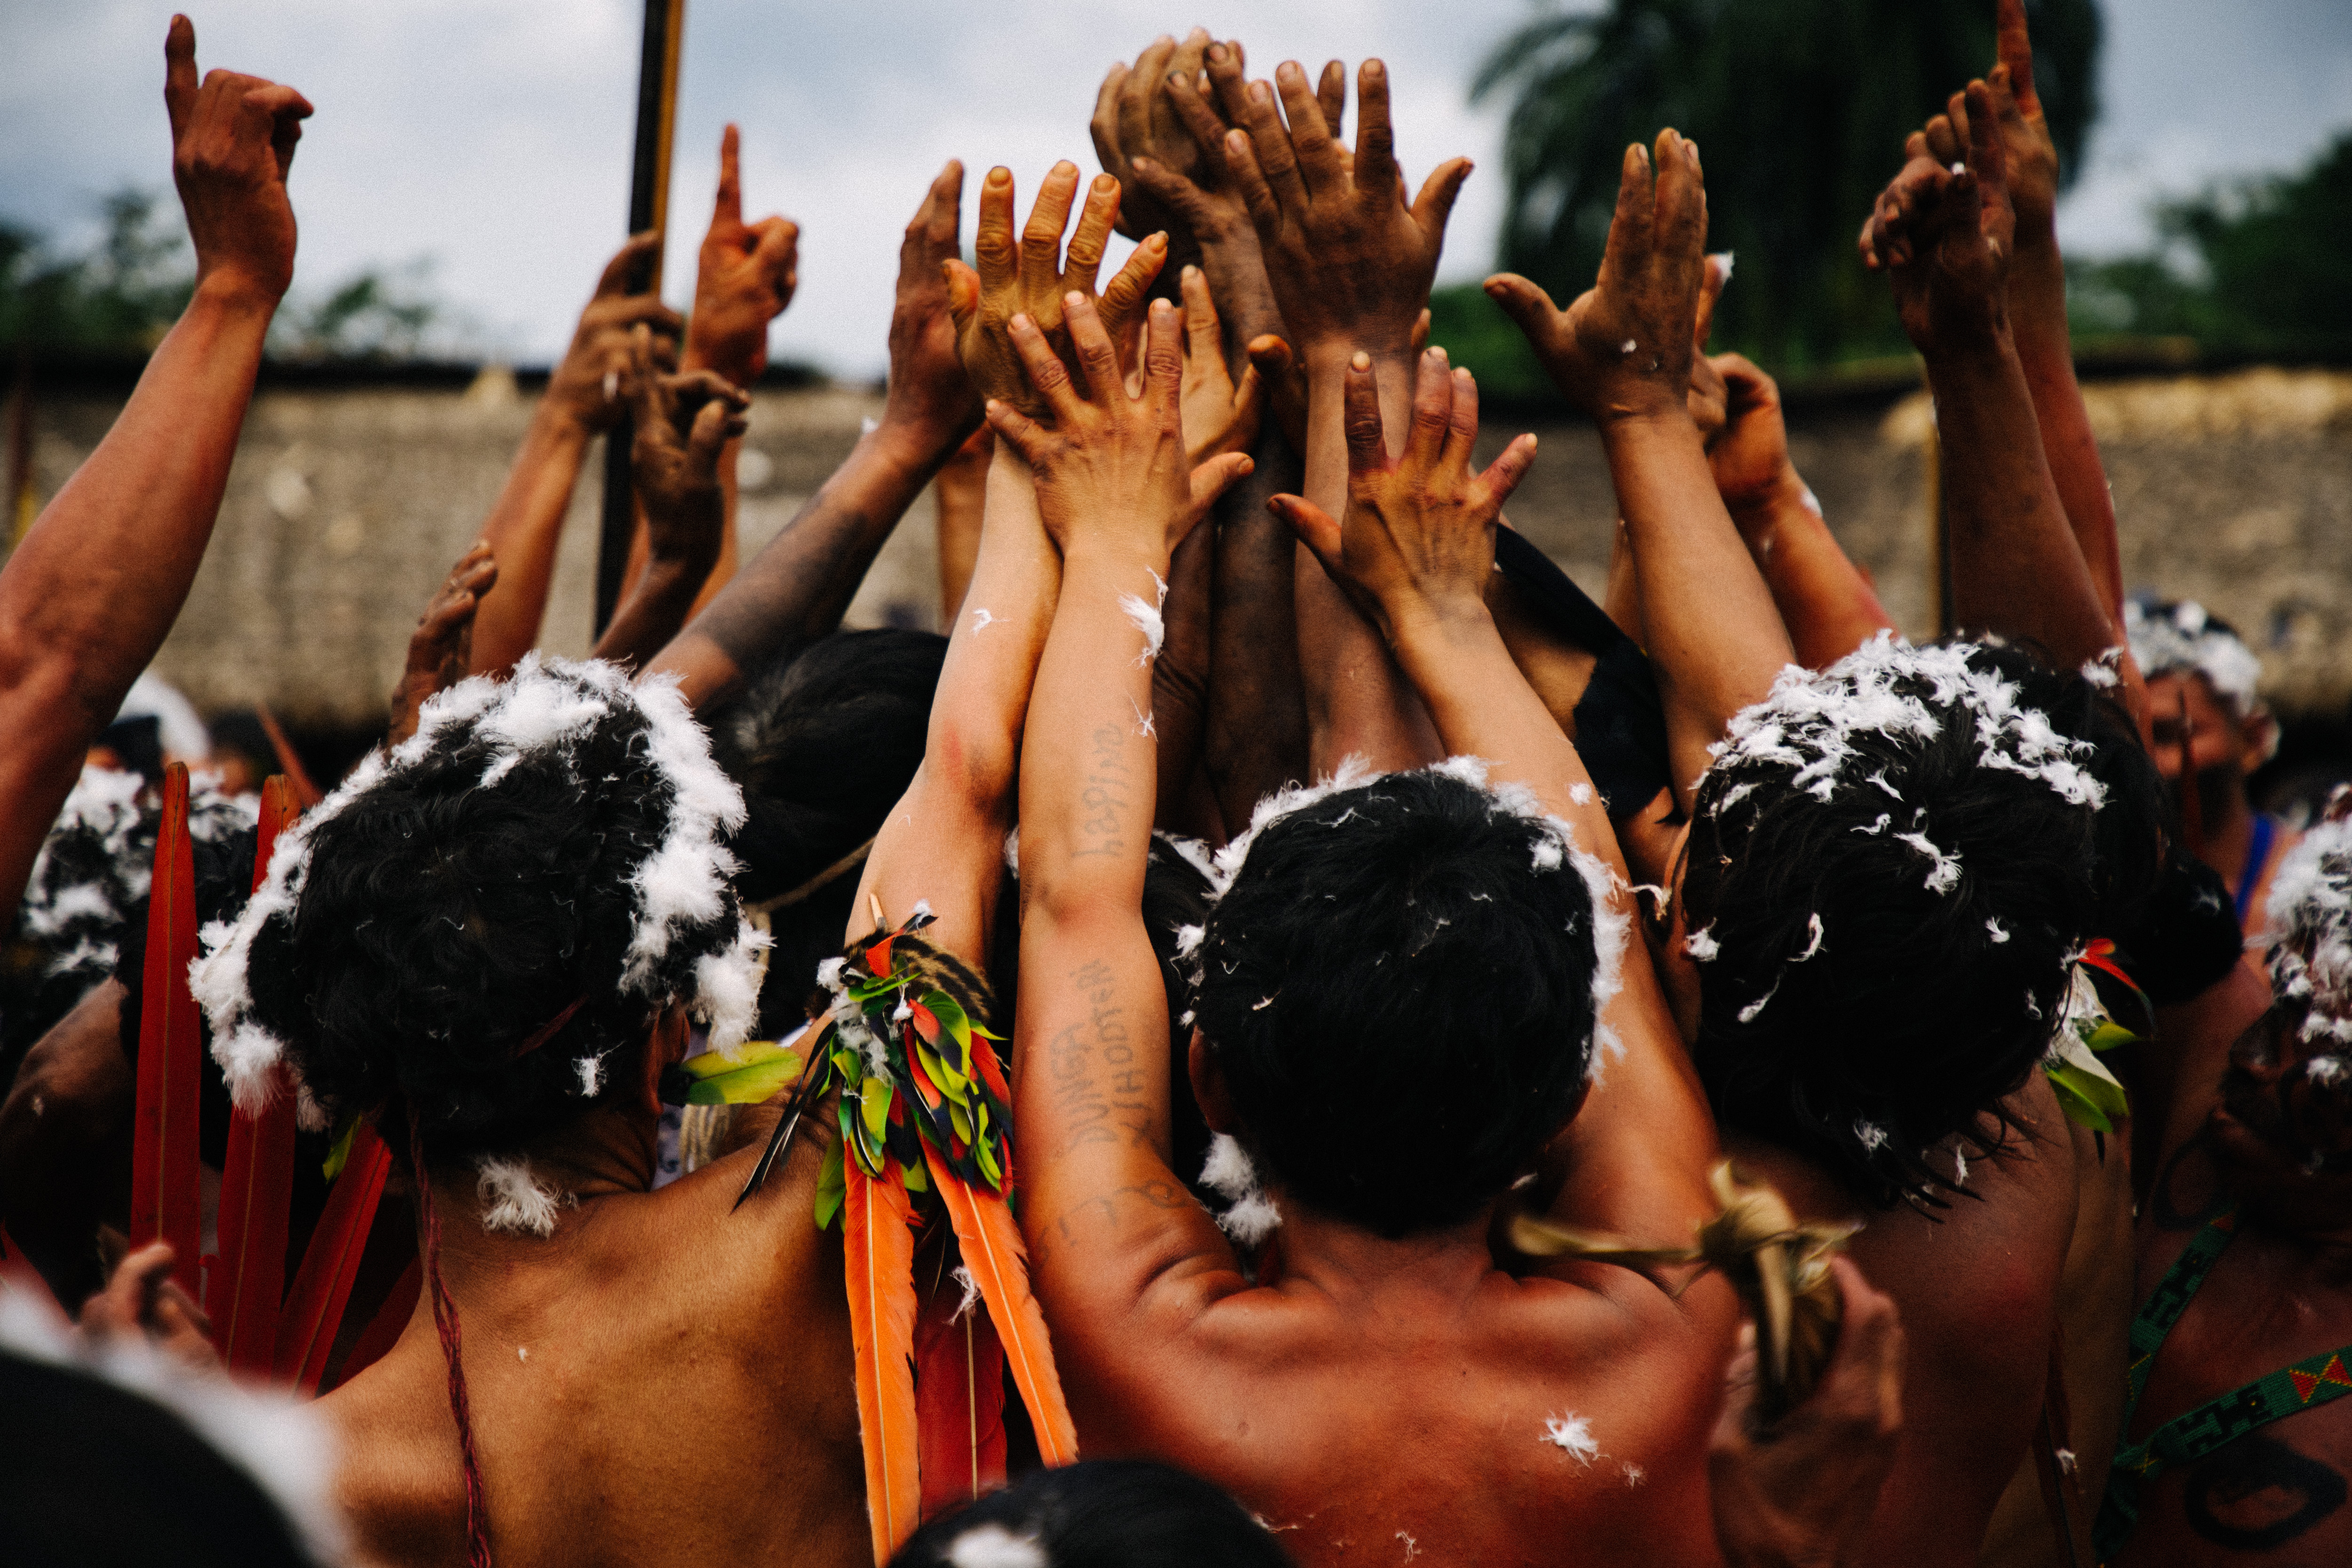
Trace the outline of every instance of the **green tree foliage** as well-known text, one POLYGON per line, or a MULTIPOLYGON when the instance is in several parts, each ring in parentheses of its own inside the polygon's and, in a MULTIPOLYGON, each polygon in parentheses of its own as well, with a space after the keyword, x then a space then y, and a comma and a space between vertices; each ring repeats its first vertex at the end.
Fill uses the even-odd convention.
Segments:
MULTIPOLYGON (((1779 368, 1801 369, 1904 348, 1885 283, 1860 267, 1854 238, 1878 192, 1901 164, 1903 140, 1995 59, 1992 0, 1609 0, 1603 11, 1543 15, 1502 41, 1475 79, 1473 100, 1508 95, 1505 155, 1509 197, 1500 262, 1538 281, 1564 303, 1593 281, 1628 145, 1671 125, 1700 143, 1710 203, 1710 248, 1735 250, 1738 269, 1717 315, 1717 338, 1779 368)), ((2028 0, 2037 82, 2065 169, 2075 171, 2093 119, 2101 22, 2095 0, 2028 0)))
POLYGON ((2165 246, 2156 254, 2070 267, 2070 314, 2076 333, 2114 332, 2191 337, 2209 353, 2338 359, 2352 354, 2352 132, 2346 132, 2305 171, 2212 187, 2194 197, 2161 204, 2155 214, 2165 246))
MULTIPOLYGON (((101 235, 85 252, 59 253, 30 228, 0 219, 0 347, 72 355, 133 356, 150 353, 184 309, 194 286, 194 260, 176 212, 153 193, 126 186, 100 202, 101 235)), ((299 293, 282 305, 272 326, 269 349, 277 357, 405 359, 423 352, 430 330, 445 322, 446 311, 429 291, 429 266, 421 260, 398 268, 365 268, 313 301, 299 293)))

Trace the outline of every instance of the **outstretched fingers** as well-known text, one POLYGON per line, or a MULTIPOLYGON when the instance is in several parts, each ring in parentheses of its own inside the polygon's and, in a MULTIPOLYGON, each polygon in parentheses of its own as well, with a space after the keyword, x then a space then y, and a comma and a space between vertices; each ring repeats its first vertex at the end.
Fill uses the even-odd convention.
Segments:
POLYGON ((973 260, 979 289, 983 295, 999 296, 1013 288, 1019 275, 1018 252, 1014 237, 1014 186, 1011 170, 1001 165, 991 169, 984 181, 979 197, 973 260))
POLYGON ((170 126, 175 143, 185 134, 201 85, 195 53, 195 34, 192 21, 186 16, 174 14, 168 26, 165 52, 167 68, 164 94, 170 126))
POLYGON ((1562 329, 1560 310, 1546 290, 1531 280, 1515 273, 1498 273, 1483 280, 1483 291, 1507 314, 1538 350, 1544 350, 1562 329))
POLYGON ((1342 157, 1329 124, 1302 68, 1297 62, 1286 61, 1277 68, 1276 79, 1289 126, 1291 143, 1308 190, 1325 187, 1342 174, 1342 157))
MULTIPOLYGON (((1181 310, 1164 300, 1153 300, 1149 310, 1144 342, 1142 398, 1163 428, 1172 434, 1181 431, 1181 344, 1183 326, 1181 310)), ((1088 374, 1093 375, 1092 360, 1088 360, 1088 374)), ((1110 347, 1107 336, 1103 346, 1110 347)))
POLYGON ((1055 441, 1054 432, 1021 413, 1010 405, 994 398, 985 403, 984 417, 989 426, 1034 468, 1045 467, 1055 441))
POLYGON ((1387 471, 1392 465, 1386 447, 1384 427, 1370 355, 1359 351, 1352 358, 1345 377, 1343 390, 1343 423, 1351 480, 1365 479, 1387 471))
POLYGON ((1483 489, 1486 502, 1497 513, 1528 475, 1537 457, 1538 442, 1534 433, 1524 433, 1517 437, 1478 475, 1477 482, 1483 489))
POLYGON ((1187 264, 1180 276, 1180 290, 1183 304, 1187 353, 1192 357, 1223 356, 1222 324, 1210 289, 1201 268, 1187 264))
MULTIPOLYGON (((1354 174, 1359 192, 1382 195, 1399 184, 1402 176, 1395 162, 1389 87, 1383 62, 1376 58, 1363 61, 1359 71, 1359 105, 1354 174)), ((1452 197, 1445 200, 1450 211, 1452 197)))
POLYGON ((1263 184, 1281 208, 1300 210, 1308 199, 1292 132, 1286 129, 1276 109, 1273 85, 1260 79, 1247 84, 1244 124, 1263 184))
POLYGON ((1223 153, 1228 173, 1239 190, 1261 245, 1271 245, 1279 234, 1282 210, 1256 155, 1256 144, 1248 132, 1237 127, 1225 133, 1223 153))
MULTIPOLYGON (((1457 157, 1440 164, 1427 178, 1410 208, 1415 223, 1433 242, 1440 242, 1463 184, 1475 167, 1468 158, 1457 157)), ((1359 174, 1359 184, 1363 190, 1372 189, 1359 174)))
POLYGON ((959 160, 950 159, 929 187, 922 203, 908 225, 901 244, 901 272, 929 271, 934 261, 960 257, 960 208, 964 170, 959 160))
POLYGON ((2006 202, 2008 176, 2006 146, 2000 132, 2000 116, 1991 88, 1983 81, 1971 82, 1965 92, 1969 121, 1969 166, 1984 187, 1987 201, 2006 202))
POLYGON ((1402 456, 1405 463, 1423 471, 1435 466, 1444 454, 1453 414, 1454 383, 1444 349, 1432 347, 1418 356, 1411 422, 1402 456))
POLYGON ((1120 185, 1117 178, 1108 174, 1097 175, 1089 187, 1067 249, 1066 269, 1063 279, 1065 286, 1092 294, 1119 207, 1120 185))
POLYGON ((1067 370, 1033 318, 1024 311, 1012 317, 1006 328, 1029 381, 1051 410, 1056 422, 1078 416, 1084 405, 1067 370))
POLYGON ((1131 333, 1134 323, 1139 319, 1151 287, 1167 259, 1168 243, 1165 233, 1156 232, 1146 237, 1108 284, 1101 291, 1098 307, 1107 329, 1115 340, 1125 341, 1131 333))
POLYGON ((1638 142, 1629 145, 1621 164, 1621 186, 1604 247, 1598 284, 1605 294, 1622 285, 1638 258, 1646 257, 1652 250, 1655 200, 1655 183, 1649 149, 1638 142))
POLYGON ((2032 53, 2024 0, 1996 0, 1997 58, 2007 69, 2019 110, 2028 118, 2040 117, 2042 110, 2034 83, 2032 53))
MULTIPOLYGON (((1065 294, 1062 300, 1063 319, 1086 382, 1086 395, 1090 402, 1104 403, 1114 389, 1124 389, 1117 346, 1088 295, 1074 289, 1065 294)), ((1155 336, 1159 331, 1160 310, 1152 310, 1151 329, 1155 336)), ((1056 418, 1062 417, 1062 408, 1055 406, 1056 418)))
POLYGON ((1065 160, 1056 163, 1044 178, 1021 240, 1020 256, 1024 281, 1030 289, 1049 288, 1061 272, 1062 237, 1067 227, 1079 178, 1076 164, 1065 160))

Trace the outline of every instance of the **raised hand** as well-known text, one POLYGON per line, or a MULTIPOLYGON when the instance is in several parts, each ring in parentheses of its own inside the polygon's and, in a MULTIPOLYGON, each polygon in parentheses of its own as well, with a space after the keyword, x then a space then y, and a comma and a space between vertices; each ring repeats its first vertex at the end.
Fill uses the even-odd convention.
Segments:
POLYGON ((1008 322, 1009 336, 1052 421, 1050 428, 996 398, 989 404, 988 422, 1027 462, 1034 474, 1039 510, 1051 538, 1066 553, 1084 539, 1132 536, 1158 553, 1171 552, 1224 489, 1252 468, 1250 457, 1237 452, 1212 458, 1196 467, 1187 458, 1181 422, 1181 325, 1176 310, 1161 300, 1150 305, 1139 391, 1131 395, 1120 372, 1117 348, 1092 300, 1074 289, 1061 302, 1085 384, 1082 391, 1036 324, 1024 312, 1008 322))
MULTIPOLYGON (((1228 370, 1223 350, 1221 321, 1205 276, 1199 267, 1186 266, 1180 279, 1183 305, 1184 356, 1181 399, 1187 460, 1195 465, 1223 453, 1248 450, 1255 441, 1264 411, 1265 384, 1254 356, 1237 386, 1228 370)), ((1288 352, 1284 347, 1281 357, 1286 371, 1288 352)), ((1279 339, 1259 340, 1279 345, 1279 339)))
POLYGON ((684 366, 690 370, 710 370, 739 386, 751 384, 766 366, 768 325, 788 306, 797 285, 797 225, 772 215, 747 226, 741 216, 739 128, 730 123, 722 134, 719 177, 713 217, 700 248, 693 312, 687 333, 684 366))
POLYGON ((236 72, 216 69, 198 79, 194 24, 175 14, 167 33, 165 100, 173 143, 173 175, 196 256, 198 287, 244 296, 274 306, 291 283, 297 243, 296 221, 286 186, 291 161, 312 105, 295 89, 236 72))
POLYGON ((142 1340, 196 1371, 221 1371, 221 1361, 211 1341, 212 1325, 206 1313, 171 1276, 175 1256, 169 1243, 157 1241, 126 1256, 118 1266, 104 1289, 83 1304, 78 1323, 81 1332, 93 1344, 142 1340))
POLYGON ((1702 252, 1707 220, 1702 171, 1696 145, 1669 129, 1658 136, 1654 153, 1635 143, 1625 153, 1618 198, 1597 283, 1562 311, 1540 287, 1513 273, 1486 279, 1485 290, 1519 325, 1565 396, 1598 421, 1648 416, 1686 402, 1694 354, 1692 329, 1707 269, 1702 252))
MULTIPOLYGON (((2054 211, 2060 174, 2058 155, 2034 86, 2032 47, 2023 0, 1997 0, 1998 63, 1987 77, 2007 159, 2009 190, 2020 244, 2054 243, 2054 211)), ((1953 93, 1945 111, 1906 140, 1907 159, 1928 158, 1948 167, 1965 161, 1970 137, 1969 111, 1964 92, 1953 93)))
MULTIPOLYGON (((1190 90, 1199 82, 1210 40, 1207 30, 1196 27, 1181 44, 1163 34, 1142 51, 1132 67, 1116 63, 1104 79, 1089 129, 1103 171, 1118 181, 1122 189, 1117 231, 1137 240, 1155 231, 1168 234, 1172 256, 1182 261, 1196 258, 1202 241, 1190 220, 1207 199, 1206 188, 1224 184, 1221 158, 1204 159, 1201 146, 1170 94, 1171 82, 1181 79, 1190 90), (1138 159, 1154 166, 1157 181, 1140 182, 1134 165, 1138 159)), ((1236 196, 1229 201, 1233 216, 1246 224, 1236 196)), ((1222 123, 1207 144, 1213 149, 1222 139, 1222 123)))
POLYGON ((1878 199, 1860 242, 1866 265, 1888 271, 1903 323, 1915 346, 1927 355, 1989 340, 2007 330, 2006 282, 2014 250, 2015 220, 2008 200, 2005 153, 1990 87, 1979 80, 1966 89, 1965 102, 1971 122, 1966 163, 1948 165, 1921 157, 1906 164, 1878 199))
POLYGON ((1478 430, 1475 382, 1466 370, 1450 370, 1444 349, 1429 349, 1420 358, 1410 432, 1401 455, 1388 452, 1370 357, 1356 354, 1344 383, 1349 492, 1343 523, 1299 496, 1276 496, 1270 504, 1393 645, 1406 621, 1450 622, 1486 615, 1484 596, 1494 563, 1494 528, 1503 504, 1528 471, 1538 447, 1534 435, 1520 435, 1482 472, 1469 467, 1478 430))
POLYGON ((1790 459, 1782 407, 1775 381, 1741 354, 1724 354, 1704 361, 1725 389, 1725 421, 1719 433, 1706 451, 1718 492, 1736 523, 1747 515, 1788 495, 1801 495, 1805 489, 1790 459))
POLYGON ((1276 73, 1284 115, 1276 114, 1273 89, 1262 80, 1246 85, 1242 125, 1225 136, 1226 159, 1255 226, 1273 291, 1295 348, 1304 359, 1360 350, 1395 360, 1407 356, 1413 326, 1427 300, 1451 208, 1471 164, 1458 157, 1438 166, 1408 206, 1402 172, 1395 162, 1385 66, 1375 58, 1360 68, 1358 135, 1352 154, 1335 137, 1342 79, 1334 67, 1325 72, 1324 95, 1318 96, 1297 62, 1285 62, 1276 73))
POLYGON ((946 265, 960 256, 960 205, 964 167, 950 159, 932 183, 904 232, 888 342, 889 367, 883 425, 911 437, 919 451, 951 451, 981 426, 982 403, 960 359, 946 265))
POLYGON ((634 482, 646 513, 652 562, 677 563, 708 572, 719 554, 724 525, 724 500, 718 464, 726 442, 744 433, 749 395, 710 371, 663 374, 654 361, 650 331, 641 325, 635 332, 629 396, 634 430, 632 455, 634 482))
POLYGON ((550 378, 543 406, 551 414, 586 432, 608 430, 626 410, 620 390, 632 371, 634 330, 644 323, 656 333, 651 352, 660 368, 676 368, 684 320, 652 293, 631 291, 633 282, 660 247, 662 237, 650 231, 631 237, 607 262, 590 301, 580 316, 572 342, 550 378))
POLYGON ((423 702, 465 679, 469 671, 474 621, 481 600, 496 583, 499 569, 488 541, 480 539, 457 561, 426 607, 409 643, 403 676, 391 695, 392 720, 385 744, 395 747, 415 734, 423 702))
POLYGON ((1713 314, 1732 270, 1730 254, 1706 256, 1694 332, 1694 351, 1686 404, 1703 441, 1710 450, 1724 431, 1727 419, 1727 389, 1719 368, 1706 355, 1713 314))
MULTIPOLYGON (((1062 244, 1079 176, 1076 165, 1066 161, 1055 164, 1043 182, 1027 226, 1016 245, 1013 233, 1014 189, 1010 170, 992 168, 982 187, 972 268, 954 259, 945 264, 959 353, 976 392, 1041 418, 1048 410, 1012 340, 1008 325, 1015 315, 1024 315, 1073 368, 1063 303, 1070 292, 1095 299, 1095 284, 1119 205, 1119 182, 1107 174, 1092 182, 1065 258, 1062 244)), ((1151 284, 1167 257, 1166 235, 1148 236, 1099 297, 1099 322, 1116 344, 1130 344, 1151 284)))

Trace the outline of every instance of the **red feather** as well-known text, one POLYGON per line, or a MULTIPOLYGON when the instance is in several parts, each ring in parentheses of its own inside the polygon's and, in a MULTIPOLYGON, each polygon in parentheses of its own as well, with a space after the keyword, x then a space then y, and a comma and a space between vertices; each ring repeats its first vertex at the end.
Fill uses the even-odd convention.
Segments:
POLYGON ((187 968, 198 952, 192 848, 187 826, 188 773, 184 764, 173 763, 165 771, 162 821, 155 850, 144 966, 136 1092, 129 1241, 134 1248, 163 1238, 175 1250, 173 1276, 194 1299, 202 1300, 197 1138, 202 1044, 197 1007, 188 989, 187 968))
MULTIPOLYGON (((223 1173, 218 1224, 220 1252, 208 1296, 218 1348, 231 1369, 264 1377, 271 1371, 282 1304, 292 1187, 296 1113, 294 1089, 282 1068, 273 1068, 269 1101, 257 1116, 233 1109, 223 1173)), ((285 776, 272 776, 262 789, 256 852, 254 886, 257 891, 264 882, 277 836, 298 815, 292 789, 285 776)))
POLYGON ((314 1393, 323 1374, 356 1277, 391 1166, 391 1154, 371 1124, 362 1121, 355 1129, 351 1151, 310 1239, 281 1317, 275 1356, 277 1379, 294 1384, 305 1393, 314 1393))
POLYGON ((1031 1415, 1043 1460, 1049 1466, 1069 1465, 1078 1458, 1075 1430, 1054 1363, 1046 1325, 1029 1287, 1024 1247, 1015 1222, 1003 1196, 970 1187, 947 1161, 925 1144, 933 1181, 950 1214, 966 1267, 977 1281, 1003 1344, 1016 1385, 1031 1415))
POLYGON ((944 1278, 921 1306, 916 1325, 916 1384, 919 1433, 922 1516, 925 1521, 1004 1485, 1006 1478, 1006 1438, 1003 1422, 1004 1353, 990 1317, 977 1307, 961 1313, 962 1289, 951 1277, 944 1278))
POLYGON ((845 1188, 843 1215, 847 1291, 856 1362, 856 1390, 864 1450, 867 1500, 877 1565, 884 1564, 918 1525, 920 1502, 919 1454, 913 1368, 915 1321, 911 1214, 902 1175, 886 1160, 882 1178, 868 1177, 855 1159, 845 1164, 845 1188))

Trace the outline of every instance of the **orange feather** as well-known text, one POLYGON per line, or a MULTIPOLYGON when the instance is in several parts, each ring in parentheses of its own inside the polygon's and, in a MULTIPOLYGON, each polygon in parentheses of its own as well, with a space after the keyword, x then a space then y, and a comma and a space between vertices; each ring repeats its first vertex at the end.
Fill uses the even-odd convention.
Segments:
POLYGON ((1004 1355, 991 1319, 984 1310, 961 1310, 962 1287, 944 1274, 919 1307, 915 1340, 923 1518, 928 1520, 1002 1487, 1006 1481, 1007 1441, 1003 1421, 1004 1355))
POLYGON ((911 1213, 901 1173, 887 1161, 882 1178, 868 1177, 854 1157, 845 1163, 845 1189, 843 1216, 847 1291, 856 1362, 856 1389, 864 1450, 867 1501, 877 1564, 884 1564, 919 1523, 920 1498, 918 1428, 912 1361, 915 1328, 911 1213))
MULTIPOLYGON (((295 1095, 283 1068, 277 1068, 270 1102, 256 1116, 233 1109, 218 1209, 219 1271, 210 1282, 208 1304, 220 1352, 231 1369, 265 1378, 271 1370, 282 1300, 290 1213, 296 1123, 295 1095)), ((264 784, 258 822, 254 884, 257 891, 266 879, 276 837, 299 814, 288 779, 277 774, 264 784)))
POLYGON ((174 1248, 173 1277, 194 1300, 202 1300, 197 1140, 202 1046, 197 1005, 189 993, 187 969, 198 947, 192 846, 187 825, 189 782, 186 765, 173 762, 165 771, 162 818, 154 856, 142 987, 139 1062, 137 1067, 129 1239, 133 1247, 162 1238, 174 1248))
POLYGON ((1053 1359, 1045 1321, 1029 1287, 1024 1245, 1003 1196, 971 1188, 938 1152, 924 1145, 934 1184, 950 1213, 964 1261, 979 1286, 999 1335, 1016 1385, 1031 1415, 1044 1462, 1049 1466, 1071 1465, 1078 1457, 1076 1435, 1053 1359))

